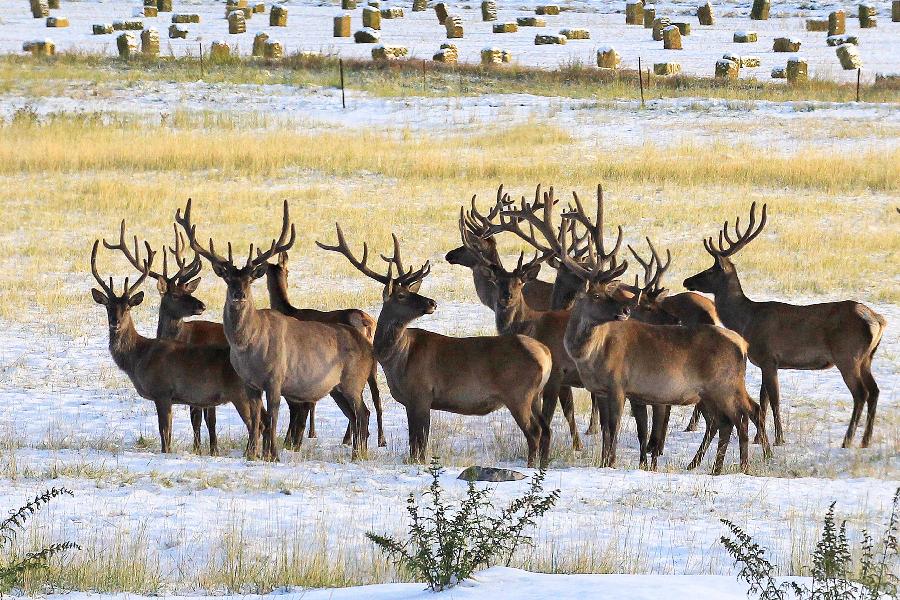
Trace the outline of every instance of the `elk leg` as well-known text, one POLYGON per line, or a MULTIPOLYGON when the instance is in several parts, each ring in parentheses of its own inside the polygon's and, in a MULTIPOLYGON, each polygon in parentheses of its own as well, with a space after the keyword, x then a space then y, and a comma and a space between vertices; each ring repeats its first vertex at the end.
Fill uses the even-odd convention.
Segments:
POLYGON ((194 407, 189 407, 190 418, 193 431, 193 451, 195 454, 202 455, 201 434, 201 427, 203 414, 202 413, 202 409, 194 407))
POLYGON ((307 437, 311 439, 317 438, 317 434, 315 424, 315 410, 316 408, 315 403, 311 403, 308 410, 309 426, 307 437))
POLYGON ((552 429, 544 419, 542 413, 542 398, 541 394, 536 394, 532 402, 532 421, 538 423, 541 431, 539 447, 539 455, 541 469, 545 469, 549 466, 552 429))
MULTIPOLYGON (((248 460, 252 460, 256 459, 260 406, 252 400, 249 402, 233 402, 234 406, 240 417, 248 430, 248 441, 245 450, 245 454, 248 460)), ((248 395, 249 399, 253 397, 248 395)))
POLYGON ((379 389, 377 383, 377 367, 373 367, 372 371, 368 379, 368 385, 373 401, 377 421, 378 447, 386 447, 386 440, 383 425, 383 407, 379 389))
POLYGON ((534 467, 539 445, 542 440, 542 428, 539 420, 535 420, 533 414, 533 402, 524 406, 516 404, 515 400, 510 400, 507 405, 514 419, 526 438, 528 448, 527 465, 530 469, 534 467))
POLYGON ((218 456, 217 436, 216 429, 216 407, 211 407, 203 410, 203 414, 207 427, 209 437, 210 451, 210 456, 218 456))
POLYGON ((561 386, 558 395, 560 405, 569 427, 570 433, 572 440, 572 446, 574 451, 582 451, 583 445, 577 427, 575 416, 573 392, 571 386, 561 386))
POLYGON ((595 435, 601 431, 602 426, 601 422, 602 422, 599 406, 599 400, 596 395, 592 393, 591 396, 591 411, 589 424, 587 429, 585 432, 586 435, 595 435))
POLYGON ((749 437, 748 433, 749 419, 747 412, 744 412, 738 417, 737 432, 739 444, 740 466, 742 473, 747 474, 749 470, 749 437))
POLYGON ((865 429, 861 445, 862 449, 869 446, 873 432, 876 411, 879 394, 879 389, 875 380, 871 372, 871 356, 862 366, 862 370, 863 381, 867 391, 867 417, 865 429))
POLYGON ((632 400, 630 403, 633 417, 635 421, 640 451, 639 468, 647 468, 648 430, 648 425, 647 406, 632 400))
POLYGON ((718 426, 716 422, 716 417, 710 410, 705 411, 700 411, 705 420, 705 428, 703 437, 696 453, 694 457, 687 467, 687 470, 694 470, 701 462, 706 453, 718 426))
POLYGON ((851 393, 853 398, 853 408, 849 425, 842 445, 843 449, 851 447, 852 443, 863 409, 867 402, 867 392, 866 387, 863 383, 861 372, 858 364, 842 364, 837 365, 846 385, 851 393))
MULTIPOLYGON (((765 425, 769 404, 769 396, 764 381, 760 385, 759 402, 760 410, 759 415, 759 419, 762 424, 765 425)), ((760 444, 761 440, 759 430, 757 430, 757 433, 754 439, 754 444, 760 444)))
POLYGON ((342 445, 352 445, 353 435, 353 426, 354 422, 352 420, 348 420, 348 422, 343 439, 342 440, 342 445))
POLYGON ((663 454, 671 411, 671 406, 667 405, 651 405, 652 417, 652 425, 648 445, 648 451, 659 456, 663 454))
POLYGON ((430 408, 422 408, 412 403, 403 402, 407 407, 407 415, 410 446, 410 461, 421 463, 425 462, 425 456, 430 428, 430 408))
POLYGON ((780 411, 780 396, 777 371, 777 367, 773 366, 762 370, 763 384, 766 389, 768 399, 771 403, 775 433, 775 445, 782 445, 786 442, 783 435, 780 411))
POLYGON ((367 436, 368 422, 369 412, 363 403, 361 393, 358 398, 352 399, 338 389, 334 389, 330 394, 347 417, 352 425, 352 449, 351 456, 352 460, 357 460, 364 457, 367 446, 366 440, 367 436))
POLYGON ((700 412, 699 405, 695 405, 689 420, 689 422, 684 432, 693 432, 697 431, 700 417, 701 416, 700 412))
POLYGON ((621 418, 624 411, 625 396, 624 391, 616 386, 612 385, 606 388, 610 390, 606 400, 606 404, 608 412, 608 426, 607 426, 609 442, 607 446, 607 456, 604 465, 614 469, 616 462, 616 453, 618 436, 621 425, 621 418))
POLYGON ((731 420, 724 415, 720 415, 718 433, 719 437, 715 459, 711 475, 717 475, 721 474, 731 435, 734 426, 731 420))
POLYGON ((760 439, 763 449, 763 455, 764 459, 769 459, 772 455, 771 446, 765 428, 765 423, 760 417, 760 406, 747 396, 745 402, 749 404, 750 408, 749 415, 749 419, 753 423, 757 430, 756 437, 760 439))
POLYGON ((155 402, 157 411, 159 432, 161 440, 161 453, 170 453, 172 440, 172 404, 170 400, 161 400, 155 402))
POLYGON ((296 432, 299 414, 298 410, 298 406, 288 402, 289 418, 289 423, 284 442, 285 449, 291 451, 295 450, 298 444, 299 435, 296 432))
POLYGON ((267 386, 265 391, 266 401, 266 406, 268 421, 266 433, 266 441, 268 446, 266 459, 275 462, 279 461, 276 435, 278 416, 281 399, 281 387, 280 383, 272 383, 267 386))

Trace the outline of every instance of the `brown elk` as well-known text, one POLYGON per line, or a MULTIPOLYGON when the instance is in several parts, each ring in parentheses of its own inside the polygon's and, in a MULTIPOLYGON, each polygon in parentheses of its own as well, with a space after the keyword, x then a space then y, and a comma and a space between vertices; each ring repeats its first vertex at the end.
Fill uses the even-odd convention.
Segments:
MULTIPOLYGON (((192 345, 201 345, 228 348, 222 323, 198 320, 184 321, 186 317, 201 315, 205 310, 205 304, 193 296, 200 282, 198 275, 203 265, 196 254, 189 264, 183 253, 185 245, 183 237, 174 224, 175 230, 175 248, 169 248, 178 269, 173 275, 169 276, 167 252, 163 246, 163 269, 161 273, 151 270, 147 274, 157 282, 157 289, 161 297, 157 327, 157 339, 172 339, 192 345)), ((218 456, 215 407, 203 409, 191 406, 189 411, 194 437, 193 451, 201 453, 201 440, 200 431, 202 422, 205 418, 209 436, 210 452, 212 456, 218 456)), ((137 236, 133 238, 134 254, 129 249, 125 237, 125 219, 120 223, 120 235, 118 244, 111 244, 104 239, 103 244, 108 249, 120 251, 134 268, 140 271, 142 267, 137 258, 138 248, 137 236)))
MULTIPOLYGON (((360 309, 344 309, 329 311, 296 308, 290 302, 287 291, 287 279, 289 271, 287 266, 288 256, 287 252, 280 252, 276 263, 267 263, 266 280, 271 308, 281 313, 303 321, 314 321, 330 323, 342 323, 360 330, 371 343, 374 339, 376 322, 370 315, 360 309)), ((368 384, 373 400, 377 422, 378 443, 380 447, 386 446, 383 424, 382 404, 376 378, 378 370, 373 362, 373 370, 368 379, 368 384)), ((300 414, 300 410, 289 404, 290 422, 285 444, 289 448, 299 448, 302 432, 298 429, 300 414)), ((309 406, 309 428, 308 437, 315 438, 315 403, 309 406)), ((352 436, 352 429, 349 423, 342 443, 350 444, 352 436)))
POLYGON ((248 429, 249 436, 246 453, 251 460, 257 456, 262 413, 261 395, 244 384, 231 365, 228 349, 209 346, 191 346, 175 340, 146 338, 137 333, 130 310, 142 302, 144 294, 136 291, 148 276, 153 258, 153 252, 147 247, 148 257, 141 263, 135 246, 135 260, 142 265, 139 279, 130 287, 126 277, 122 295, 115 295, 112 277, 107 285, 98 274, 96 263, 99 239, 93 245, 91 257, 91 271, 101 289, 92 288, 92 296, 97 303, 106 306, 109 329, 109 346, 112 357, 117 366, 126 373, 140 396, 152 401, 156 404, 162 453, 171 452, 172 436, 172 404, 182 404, 203 409, 230 402, 234 405, 248 429))
POLYGON ((551 432, 540 415, 541 392, 551 373, 552 361, 550 351, 542 344, 526 336, 516 335, 454 338, 408 326, 413 320, 436 311, 435 301, 418 293, 421 283, 431 270, 428 262, 418 269, 404 269, 398 239, 394 236, 394 254, 389 259, 386 275, 376 272, 367 266, 368 248, 364 243, 362 258, 356 258, 348 246, 340 228, 336 225, 337 245, 317 244, 323 249, 340 253, 363 274, 383 285, 383 306, 377 323, 374 346, 376 356, 384 371, 392 396, 406 408, 409 428, 411 460, 424 461, 430 430, 430 411, 437 410, 467 415, 485 415, 506 406, 525 436, 528 444, 528 465, 532 467, 539 450, 541 465, 547 465, 551 432), (396 265, 397 275, 392 274, 396 265))
POLYGON ((715 259, 712 267, 685 280, 684 285, 689 289, 713 294, 718 313, 724 325, 742 335, 749 344, 749 360, 763 371, 760 402, 763 420, 771 401, 775 430, 775 444, 784 444, 780 412, 780 394, 777 375, 779 369, 820 370, 837 367, 853 397, 854 405, 848 429, 843 441, 843 447, 850 447, 864 406, 867 405, 867 420, 861 446, 866 448, 871 441, 879 391, 871 372, 871 364, 886 325, 885 319, 866 306, 854 301, 831 302, 808 305, 795 305, 779 302, 757 302, 745 297, 735 266, 729 258, 759 235, 767 222, 766 204, 762 208, 760 222, 756 225, 756 204, 752 203, 750 211, 750 219, 744 232, 740 231, 739 218, 735 220, 733 240, 726 221, 719 233, 717 245, 712 238, 704 239, 704 248, 715 259))
POLYGON ((222 321, 230 347, 231 362, 238 374, 253 388, 265 392, 268 417, 265 448, 269 459, 278 460, 277 444, 275 436, 281 396, 290 403, 301 404, 300 431, 304 430, 307 406, 330 394, 353 425, 352 456, 356 459, 365 453, 367 446, 369 412, 363 401, 363 389, 373 369, 374 361, 371 344, 359 330, 343 324, 298 320, 270 309, 256 309, 252 294, 252 283, 265 275, 269 258, 290 249, 296 238, 295 228, 290 222, 287 200, 284 204, 281 233, 267 251, 254 254, 252 245, 246 262, 242 268, 235 265, 230 243, 227 258, 216 253, 212 239, 206 248, 197 241, 196 226, 191 223, 191 200, 187 201, 183 217, 179 208, 175 220, 184 230, 193 249, 212 264, 213 272, 228 285, 222 321))

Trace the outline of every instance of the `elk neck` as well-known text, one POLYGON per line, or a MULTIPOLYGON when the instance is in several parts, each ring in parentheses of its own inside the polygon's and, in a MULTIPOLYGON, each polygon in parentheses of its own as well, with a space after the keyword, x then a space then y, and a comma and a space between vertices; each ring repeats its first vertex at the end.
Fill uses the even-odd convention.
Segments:
POLYGON ((284 314, 290 314, 294 310, 288 298, 287 287, 287 278, 283 271, 277 270, 271 266, 267 269, 266 276, 266 281, 270 302, 271 308, 284 314))
POLYGON ((116 365, 126 373, 130 373, 132 365, 137 357, 138 351, 145 339, 137 332, 131 315, 128 313, 121 318, 118 330, 110 328, 109 333, 110 337, 109 344, 110 353, 116 365))
POLYGON ((606 322, 592 321, 585 316, 580 302, 576 302, 572 310, 564 336, 564 345, 565 349, 576 363, 588 359, 597 346, 602 344, 607 333, 606 322))
POLYGON ((523 296, 520 295, 517 301, 512 302, 505 306, 498 303, 494 304, 495 320, 495 324, 499 335, 508 335, 515 334, 532 335, 535 321, 540 317, 540 313, 530 308, 525 301, 523 296))
POLYGON ((395 365, 404 361, 408 355, 410 344, 407 327, 415 318, 404 318, 394 312, 388 304, 383 306, 377 322, 373 343, 375 358, 383 365, 395 365))
POLYGON ((165 311, 161 305, 158 321, 156 338, 161 339, 179 339, 184 328, 184 323, 183 318, 174 316, 165 311))
POLYGON ((747 323, 748 318, 752 311, 750 309, 753 302, 747 298, 743 291, 737 272, 733 271, 724 275, 722 283, 714 294, 715 307, 720 320, 725 327, 739 333, 743 331, 747 323))
POLYGON ((246 348, 261 338, 260 331, 262 324, 252 294, 252 286, 247 289, 245 301, 237 303, 233 302, 227 296, 223 313, 223 325, 227 341, 232 349, 246 348))
POLYGON ((475 290, 480 302, 489 308, 493 308, 493 302, 496 292, 496 286, 484 275, 480 273, 477 268, 473 268, 472 271, 475 290))

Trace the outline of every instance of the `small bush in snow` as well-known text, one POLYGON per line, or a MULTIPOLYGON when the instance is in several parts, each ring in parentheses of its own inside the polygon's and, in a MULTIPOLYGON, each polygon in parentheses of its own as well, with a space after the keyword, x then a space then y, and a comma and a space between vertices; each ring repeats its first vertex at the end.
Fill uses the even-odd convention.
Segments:
POLYGON ((756 596, 762 600, 787 600, 791 598, 798 600, 879 600, 883 598, 898 598, 898 527, 900 523, 900 487, 894 496, 891 514, 882 539, 877 548, 868 532, 862 531, 861 551, 858 568, 854 569, 850 546, 846 534, 846 522, 836 525, 833 502, 825 515, 822 535, 812 555, 812 564, 808 569, 813 580, 811 587, 793 582, 777 584, 773 575, 774 567, 766 557, 766 550, 752 540, 751 536, 729 521, 721 519, 733 536, 723 536, 720 540, 737 565, 742 566, 737 577, 749 585, 748 597, 756 596))
POLYGON ((469 481, 466 496, 457 506, 452 506, 445 498, 439 479, 443 470, 437 459, 433 459, 429 471, 433 482, 422 496, 422 505, 411 493, 406 504, 410 519, 408 538, 404 541, 370 532, 365 535, 416 578, 426 580, 431 591, 443 591, 470 577, 474 571, 501 562, 508 566, 517 547, 531 542, 525 531, 535 525, 536 519, 552 508, 559 496, 559 489, 544 495, 543 486, 545 471, 541 470, 532 477, 528 491, 500 511, 495 508, 490 497, 491 488, 478 489, 473 481, 469 481))
MULTIPOLYGON (((68 541, 54 544, 34 552, 30 552, 21 557, 15 557, 8 563, 0 563, 0 594, 8 591, 14 586, 19 585, 24 575, 33 570, 45 568, 52 557, 73 549, 81 549, 75 543, 68 541)), ((10 514, 6 519, 0 522, 0 550, 6 548, 14 542, 19 532, 23 530, 26 520, 54 499, 63 495, 72 496, 72 492, 64 488, 50 488, 10 514)))

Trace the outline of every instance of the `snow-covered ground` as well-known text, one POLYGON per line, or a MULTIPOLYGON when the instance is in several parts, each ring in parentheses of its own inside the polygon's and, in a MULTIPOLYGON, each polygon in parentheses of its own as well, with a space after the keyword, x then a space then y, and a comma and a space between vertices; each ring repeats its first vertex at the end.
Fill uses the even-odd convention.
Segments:
MULTIPOLYGON (((773 52, 772 43, 775 37, 793 37, 803 42, 797 55, 808 61, 812 76, 843 81, 855 81, 856 70, 842 71, 834 47, 826 46, 826 33, 806 31, 806 18, 827 16, 829 11, 840 8, 847 13, 847 33, 858 36, 865 80, 872 80, 876 73, 900 73, 897 46, 900 23, 892 23, 890 1, 873 1, 878 11, 878 28, 859 29, 856 1, 803 2, 798 0, 773 3, 770 20, 750 21, 748 0, 712 2, 717 18, 714 26, 699 26, 695 1, 667 0, 655 3, 657 14, 691 24, 691 35, 683 38, 682 51, 664 50, 661 42, 653 41, 648 28, 624 25, 624 1, 611 2, 565 1, 559 3, 565 10, 559 16, 546 16, 546 27, 520 27, 516 33, 493 34, 491 22, 481 22, 480 2, 449 2, 450 10, 464 19, 465 38, 448 40, 433 11, 411 12, 411 2, 394 2, 406 12, 402 19, 382 19, 381 43, 407 46, 412 57, 430 59, 444 40, 457 44, 462 62, 479 62, 481 48, 492 46, 509 50, 519 64, 553 67, 568 64, 596 65, 597 47, 613 46, 621 55, 623 67, 636 68, 640 57, 645 67, 657 62, 679 62, 685 73, 712 76, 716 61, 728 52, 760 58, 760 67, 742 69, 742 76, 768 80, 773 67, 785 65, 791 54, 773 52), (561 28, 588 28, 590 40, 573 40, 565 45, 534 45, 535 34, 558 33, 561 28), (741 30, 758 32, 758 43, 734 44, 733 33, 741 30)), ((285 44, 287 52, 307 50, 353 57, 370 57, 372 44, 354 44, 352 38, 332 38, 332 18, 341 12, 339 3, 313 0, 290 0, 281 3, 289 10, 288 27, 269 27, 268 14, 255 14, 247 23, 247 33, 229 35, 222 2, 211 0, 175 0, 175 12, 198 13, 202 22, 188 25, 188 39, 167 39, 171 13, 143 19, 145 26, 158 29, 163 39, 163 53, 197 54, 200 41, 206 49, 213 40, 225 40, 242 54, 251 52, 253 36, 261 30, 285 44)), ((26 1, 9 2, 0 16, 0 53, 21 52, 23 41, 51 38, 59 50, 116 53, 115 35, 92 35, 91 25, 131 18, 139 3, 122 0, 63 1, 60 9, 52 13, 70 18, 69 28, 47 29, 43 19, 33 19, 26 1)), ((533 6, 543 2, 499 0, 498 22, 514 21, 516 17, 534 14, 533 6)), ((362 1, 352 13, 352 30, 361 29, 362 1)))

